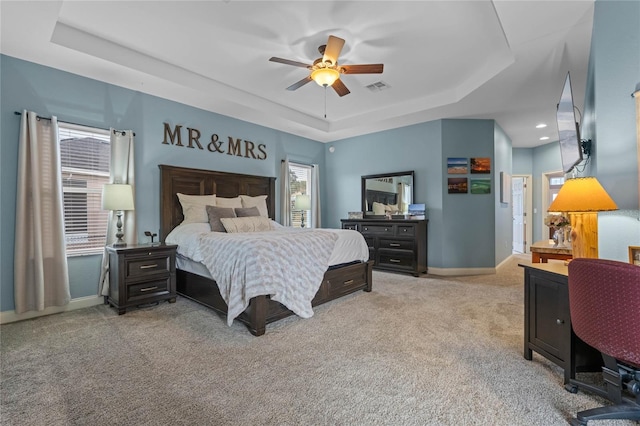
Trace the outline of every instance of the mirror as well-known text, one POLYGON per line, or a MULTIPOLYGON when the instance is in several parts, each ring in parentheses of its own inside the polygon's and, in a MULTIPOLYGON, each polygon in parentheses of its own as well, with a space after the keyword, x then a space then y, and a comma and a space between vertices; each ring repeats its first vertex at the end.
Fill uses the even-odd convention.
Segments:
POLYGON ((407 214, 409 205, 413 204, 414 196, 414 171, 405 171, 407 172, 390 173, 362 176, 361 180, 362 196, 362 210, 365 216, 383 216, 390 212, 391 215, 400 214, 407 214))

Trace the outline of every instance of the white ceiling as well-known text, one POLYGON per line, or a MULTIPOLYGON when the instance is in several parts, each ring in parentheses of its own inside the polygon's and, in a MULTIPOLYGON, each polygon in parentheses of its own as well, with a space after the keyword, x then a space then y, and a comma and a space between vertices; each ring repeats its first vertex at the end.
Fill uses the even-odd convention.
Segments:
POLYGON ((77 74, 324 142, 442 118, 472 118, 495 119, 511 138, 514 147, 531 147, 557 140, 555 110, 566 74, 570 70, 575 104, 582 111, 592 28, 593 1, 482 1, 156 1, 0 1, 1 53, 77 74), (308 75, 307 69, 268 61, 273 56, 311 64, 319 56, 318 49, 331 34, 347 40, 338 60, 340 64, 384 63, 383 74, 347 75, 340 77, 352 93, 341 98, 330 88, 326 90, 312 82, 293 92, 284 89, 308 75), (373 93, 365 86, 381 81, 390 87, 373 93), (545 129, 534 128, 541 121, 550 125, 545 129), (545 134, 551 140, 539 141, 545 134))

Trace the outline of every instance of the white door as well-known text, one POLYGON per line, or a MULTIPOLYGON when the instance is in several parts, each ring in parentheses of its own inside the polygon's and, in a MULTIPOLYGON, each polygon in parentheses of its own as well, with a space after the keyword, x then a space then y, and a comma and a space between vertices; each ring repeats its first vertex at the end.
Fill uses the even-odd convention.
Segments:
POLYGON ((526 177, 512 177, 513 228, 513 252, 524 253, 526 252, 526 211, 525 209, 526 177))

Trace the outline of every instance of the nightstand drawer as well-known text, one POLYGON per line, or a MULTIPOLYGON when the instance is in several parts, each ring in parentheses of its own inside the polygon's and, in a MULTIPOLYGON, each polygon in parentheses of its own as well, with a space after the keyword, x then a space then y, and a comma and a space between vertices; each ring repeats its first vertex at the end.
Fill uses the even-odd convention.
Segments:
POLYGON ((389 249, 393 249, 414 250, 414 240, 394 240, 380 239, 379 242, 380 242, 379 247, 381 249, 385 248, 389 249))
POLYGON ((131 285, 127 286, 127 301, 134 301, 137 299, 144 299, 164 293, 169 292, 171 277, 167 275, 167 277, 159 279, 131 285))
POLYGON ((126 259, 126 277, 131 278, 160 273, 169 273, 171 268, 170 256, 163 256, 151 255, 144 258, 126 259))

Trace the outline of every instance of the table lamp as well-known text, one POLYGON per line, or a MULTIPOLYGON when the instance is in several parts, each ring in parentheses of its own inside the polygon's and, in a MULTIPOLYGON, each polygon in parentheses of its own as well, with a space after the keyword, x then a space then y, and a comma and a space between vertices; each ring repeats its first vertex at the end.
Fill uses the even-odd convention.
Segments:
POLYGON ((122 230, 122 215, 124 210, 134 210, 134 205, 133 194, 131 185, 125 184, 104 184, 102 192, 102 209, 107 210, 116 211, 117 219, 117 229, 116 236, 117 240, 113 243, 113 247, 126 247, 126 242, 123 241, 124 234, 122 230))
POLYGON ((311 206, 310 198, 309 195, 304 194, 302 195, 298 195, 295 199, 295 201, 294 206, 296 210, 301 210, 302 215, 301 224, 301 228, 305 228, 304 217, 304 212, 310 210, 311 206))
POLYGON ((569 214, 571 223, 572 253, 572 258, 598 258, 598 223, 597 212, 617 210, 617 206, 595 177, 586 177, 567 179, 555 198, 547 210, 551 212, 565 212, 569 214))

